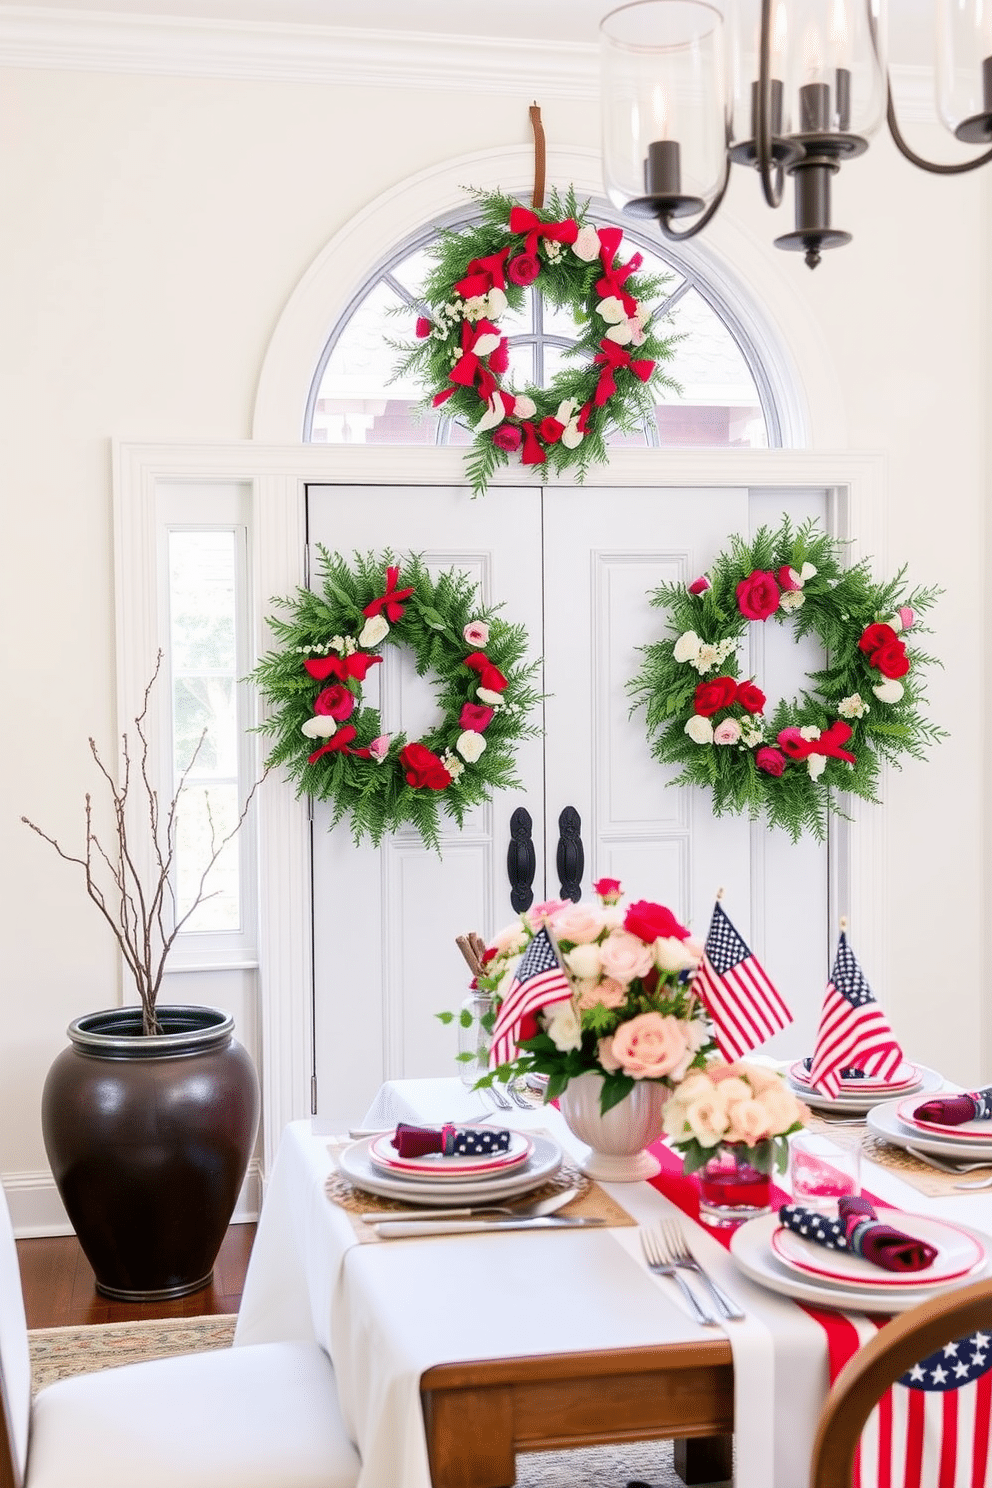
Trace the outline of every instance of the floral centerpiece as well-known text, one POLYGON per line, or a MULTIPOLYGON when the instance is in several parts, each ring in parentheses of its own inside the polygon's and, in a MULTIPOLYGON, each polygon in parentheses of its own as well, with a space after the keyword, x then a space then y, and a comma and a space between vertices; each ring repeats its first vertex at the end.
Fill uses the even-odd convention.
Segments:
POLYGON ((801 1129, 811 1113, 793 1094, 777 1071, 744 1061, 726 1062, 718 1058, 687 1074, 666 1104, 662 1125, 671 1145, 684 1152, 684 1173, 700 1172, 701 1215, 720 1224, 768 1211, 771 1171, 785 1172, 788 1159, 788 1136, 801 1129))
POLYGON ((667 907, 643 900, 624 905, 619 882, 603 878, 595 884, 599 904, 553 900, 533 907, 498 933, 484 953, 475 986, 494 997, 493 1021, 498 1027, 501 1006, 516 982, 528 945, 545 929, 558 953, 564 978, 554 1000, 525 1012, 514 1030, 512 1057, 495 1064, 478 1082, 481 1086, 531 1073, 547 1076, 546 1101, 560 1097, 571 1081, 588 1072, 601 1076, 600 1109, 604 1115, 645 1082, 658 1083, 671 1092, 692 1070, 701 1067, 713 1043, 705 1009, 689 981, 703 950, 667 907))

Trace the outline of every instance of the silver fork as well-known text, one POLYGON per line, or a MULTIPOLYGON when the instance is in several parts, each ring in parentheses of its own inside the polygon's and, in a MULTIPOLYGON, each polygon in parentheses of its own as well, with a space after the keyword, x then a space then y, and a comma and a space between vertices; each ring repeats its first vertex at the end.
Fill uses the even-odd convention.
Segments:
POLYGON ((503 1111, 510 1111, 514 1108, 511 1102, 506 1096, 494 1083, 478 1093, 484 1098, 486 1094, 490 1096, 497 1107, 503 1111))
POLYGON ((676 1266, 696 1273, 707 1287, 721 1314, 729 1320, 743 1320, 746 1314, 729 1296, 720 1289, 690 1251, 683 1232, 676 1220, 662 1221, 661 1232, 667 1254, 667 1259, 676 1266))
POLYGON ((509 1081, 505 1088, 511 1099, 516 1106, 521 1109, 530 1112, 533 1108, 532 1103, 526 1099, 522 1093, 517 1088, 515 1082, 509 1081))
POLYGON ((992 1168, 992 1161, 968 1162, 961 1162, 939 1158, 914 1146, 908 1145, 905 1150, 915 1157, 927 1164, 943 1172, 955 1175, 962 1174, 986 1168, 992 1168))
POLYGON ((641 1244, 649 1269, 655 1274, 671 1277, 677 1283, 685 1298, 689 1303, 698 1322, 704 1325, 718 1326, 718 1320, 711 1314, 705 1310, 692 1290, 673 1262, 668 1262, 658 1230, 642 1227, 640 1231, 641 1244))

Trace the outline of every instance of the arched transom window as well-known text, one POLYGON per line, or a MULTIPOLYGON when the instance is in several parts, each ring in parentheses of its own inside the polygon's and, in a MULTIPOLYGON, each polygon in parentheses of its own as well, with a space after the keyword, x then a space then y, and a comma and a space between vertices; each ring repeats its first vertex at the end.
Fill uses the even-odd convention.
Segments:
MULTIPOLYGON (((625 222, 624 239, 644 255, 643 272, 665 277, 657 308, 680 339, 667 370, 681 390, 660 390, 654 413, 639 432, 612 434, 612 445, 765 449, 783 444, 779 414, 760 359, 726 293, 709 281, 701 270, 686 263, 625 222)), ((468 428, 442 411, 422 411, 423 389, 413 380, 393 377, 400 355, 394 343, 412 340, 414 321, 422 309, 417 296, 431 266, 429 246, 439 226, 434 223, 412 236, 369 276, 329 337, 311 387, 304 436, 312 442, 419 445, 469 443, 468 428)), ((518 386, 548 384, 575 338, 571 314, 547 304, 536 287, 528 290, 522 311, 501 317, 501 329, 508 331, 512 381, 518 386)), ((463 212, 446 224, 456 229, 475 219, 463 212)), ((613 220, 605 213, 591 213, 590 220, 603 225, 613 220)))

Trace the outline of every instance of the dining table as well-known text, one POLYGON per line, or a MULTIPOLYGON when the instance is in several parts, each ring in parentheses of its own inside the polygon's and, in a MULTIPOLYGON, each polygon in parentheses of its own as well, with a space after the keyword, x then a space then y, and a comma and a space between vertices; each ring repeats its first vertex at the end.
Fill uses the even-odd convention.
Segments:
MULTIPOLYGON (((358 1488, 511 1488, 517 1453, 666 1439, 676 1442, 676 1466, 687 1483, 733 1479, 737 1488, 805 1488, 818 1415, 830 1385, 832 1347, 822 1308, 808 1306, 753 1280, 712 1230, 687 1214, 675 1186, 639 1181, 599 1185, 625 1220, 584 1228, 524 1230, 363 1240, 353 1215, 331 1195, 349 1133, 323 1132, 315 1121, 300 1120, 285 1127, 267 1185, 236 1327, 235 1345, 294 1338, 319 1341, 334 1365, 343 1417, 363 1461, 358 1488), (673 1279, 648 1271, 639 1228, 676 1217, 696 1257, 746 1314, 742 1320, 700 1325, 673 1279)), ((358 1125, 365 1130, 391 1130, 400 1122, 425 1125, 492 1120, 492 1100, 454 1078, 390 1080, 381 1087, 358 1125)), ((886 1205, 992 1234, 992 1191, 926 1196, 894 1171, 865 1156, 861 1184, 886 1205)), ((496 1116, 508 1128, 550 1137, 574 1163, 588 1153, 553 1106, 534 1103, 496 1116)), ((854 1348, 874 1333, 877 1323, 845 1313, 854 1348)))

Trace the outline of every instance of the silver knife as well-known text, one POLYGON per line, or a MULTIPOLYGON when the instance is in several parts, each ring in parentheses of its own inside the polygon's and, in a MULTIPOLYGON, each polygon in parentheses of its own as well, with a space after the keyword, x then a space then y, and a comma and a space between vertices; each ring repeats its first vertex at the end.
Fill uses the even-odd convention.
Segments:
POLYGON ((579 1228, 604 1225, 605 1220, 597 1217, 542 1217, 527 1219, 492 1220, 476 1219, 433 1221, 406 1223, 388 1221, 379 1223, 374 1216, 364 1216, 364 1222, 374 1225, 377 1233, 382 1239, 452 1234, 486 1233, 494 1231, 579 1228))

